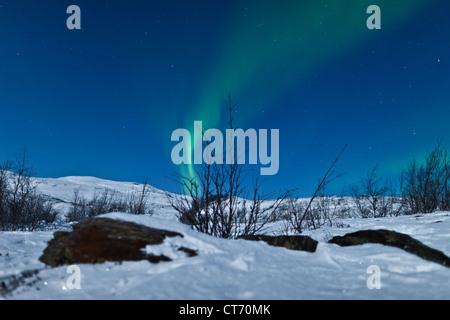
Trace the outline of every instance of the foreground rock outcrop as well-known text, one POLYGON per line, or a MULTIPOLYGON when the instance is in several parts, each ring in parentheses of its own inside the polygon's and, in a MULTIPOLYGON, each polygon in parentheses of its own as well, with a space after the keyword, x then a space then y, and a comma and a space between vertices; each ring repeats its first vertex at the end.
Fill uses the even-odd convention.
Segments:
POLYGON ((344 247, 372 243, 396 247, 402 249, 423 259, 437 263, 450 268, 450 258, 442 252, 424 245, 423 243, 413 238, 408 235, 388 230, 364 230, 342 236, 338 236, 331 239, 329 243, 337 244, 344 247))
POLYGON ((272 246, 283 247, 291 250, 306 251, 311 253, 315 252, 317 247, 318 243, 317 241, 307 236, 277 236, 255 235, 248 235, 244 236, 240 236, 238 239, 242 239, 256 241, 263 241, 267 243, 272 246))
MULTIPOLYGON (((114 262, 147 260, 153 263, 164 261, 171 261, 171 259, 164 255, 148 255, 144 249, 149 245, 159 245, 168 237, 179 237, 183 238, 183 234, 165 230, 151 228, 134 223, 121 221, 105 218, 93 218, 81 222, 73 226, 73 232, 55 232, 54 237, 49 243, 43 254, 39 260, 48 265, 53 267, 63 265, 67 265, 81 263, 102 263, 108 261, 114 262)), ((185 247, 181 247, 177 250, 185 252, 189 256, 193 256, 197 255, 196 251, 185 247)))

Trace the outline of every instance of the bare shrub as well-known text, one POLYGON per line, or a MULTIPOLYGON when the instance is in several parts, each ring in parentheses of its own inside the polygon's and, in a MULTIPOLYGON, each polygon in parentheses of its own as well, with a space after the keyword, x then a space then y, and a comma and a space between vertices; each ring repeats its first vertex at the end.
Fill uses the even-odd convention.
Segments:
POLYGON ((88 217, 94 217, 102 214, 114 212, 127 212, 127 206, 125 201, 117 197, 115 191, 109 189, 105 189, 102 193, 95 193, 92 198, 88 203, 89 210, 88 211, 88 217))
POLYGON ((389 216, 397 216, 404 213, 404 203, 401 198, 397 196, 395 189, 396 189, 390 181, 381 179, 378 174, 378 167, 376 166, 368 171, 365 177, 361 180, 359 184, 354 185, 349 188, 352 199, 357 215, 363 218, 377 218, 389 216))
POLYGON ((149 196, 150 190, 150 186, 148 183, 148 178, 144 178, 143 183, 140 189, 133 189, 129 194, 126 200, 127 206, 127 212, 138 215, 145 215, 143 214, 152 215, 154 211, 148 206, 147 201, 149 196))
POLYGON ((172 206, 177 212, 179 221, 190 226, 194 229, 198 231, 222 238, 235 238, 241 235, 253 235, 262 231, 265 226, 268 222, 273 221, 283 202, 292 194, 288 192, 275 194, 275 193, 267 194, 260 192, 261 185, 257 180, 254 184, 251 193, 241 184, 243 180, 239 179, 233 181, 230 189, 224 186, 224 179, 230 176, 220 174, 210 175, 209 177, 213 183, 207 186, 207 189, 200 189, 198 183, 187 177, 181 176, 182 182, 187 191, 187 195, 181 195, 169 199, 172 206), (216 186, 223 186, 224 194, 217 193, 216 186))
POLYGON ((66 216, 67 221, 80 221, 88 218, 88 203, 87 199, 81 196, 79 190, 75 190, 69 211, 66 216))
POLYGON ((448 149, 444 147, 439 143, 437 147, 427 155, 424 163, 420 164, 415 160, 411 162, 406 170, 402 174, 402 194, 408 204, 411 213, 430 213, 437 210, 450 210, 450 188, 449 184, 450 172, 450 157, 448 149))
POLYGON ((114 212, 124 212, 134 214, 154 214, 147 204, 147 201, 150 189, 147 179, 145 179, 141 189, 133 189, 124 200, 117 196, 115 191, 107 189, 100 193, 96 192, 90 199, 88 199, 81 195, 79 190, 75 190, 71 206, 66 217, 68 221, 80 221, 84 219, 91 218, 103 214, 114 212))
POLYGON ((333 181, 341 177, 340 175, 336 175, 334 168, 340 158, 347 147, 347 145, 345 145, 333 162, 323 177, 319 182, 317 188, 307 204, 302 201, 294 200, 290 200, 288 209, 290 216, 290 222, 293 229, 298 233, 302 233, 303 228, 318 228, 323 225, 322 219, 327 219, 326 216, 330 213, 325 212, 327 207, 329 207, 330 199, 325 196, 326 187, 333 181), (314 207, 314 204, 317 197, 321 198, 321 202, 319 202, 319 206, 314 207))
POLYGON ((347 216, 349 210, 347 200, 343 194, 339 196, 329 196, 324 193, 318 197, 315 205, 313 208, 311 215, 311 220, 307 222, 307 227, 314 229, 320 228, 324 226, 333 227, 343 227, 342 219, 347 216))
MULTIPOLYGON (((179 221, 189 225, 195 230, 222 238, 235 238, 240 235, 252 235, 262 231, 266 224, 274 219, 284 201, 291 195, 291 191, 268 194, 261 192, 261 182, 254 178, 252 188, 247 187, 244 183, 246 176, 243 166, 235 162, 231 164, 203 163, 199 168, 195 168, 195 178, 177 174, 177 180, 181 185, 185 194, 168 199, 172 206, 177 211, 179 221)), ((235 107, 231 102, 231 96, 225 102, 229 116, 229 128, 233 130, 233 119, 232 115, 235 107)), ((204 141, 208 141, 203 132, 204 141)))
POLYGON ((80 195, 79 190, 75 190, 73 199, 71 207, 67 215, 67 221, 78 221, 97 216, 103 214, 114 212, 126 212, 127 207, 126 203, 122 200, 116 197, 115 192, 109 189, 105 189, 103 192, 99 193, 96 192, 89 200, 84 197, 80 195))
POLYGON ((306 211, 307 205, 308 204, 303 201, 300 199, 289 198, 287 202, 287 207, 286 212, 289 218, 289 223, 291 228, 295 230, 296 232, 301 233, 302 231, 302 227, 304 219, 305 219, 304 214, 306 211))
POLYGON ((33 169, 28 165, 25 151, 21 157, 16 157, 15 162, 9 161, 0 166, 0 228, 3 230, 25 230, 30 231, 35 230, 40 222, 51 223, 56 221, 57 213, 51 202, 46 199, 37 192, 37 182, 32 177, 33 173, 33 169))
POLYGON ((312 230, 320 228, 324 226, 335 227, 342 227, 343 225, 341 219, 348 217, 350 209, 349 210, 347 199, 343 193, 338 196, 330 196, 325 193, 325 189, 310 203, 304 199, 289 199, 288 204, 285 208, 288 218, 288 222, 291 229, 298 233, 302 233, 306 229, 312 230), (306 210, 309 204, 308 212, 306 210))

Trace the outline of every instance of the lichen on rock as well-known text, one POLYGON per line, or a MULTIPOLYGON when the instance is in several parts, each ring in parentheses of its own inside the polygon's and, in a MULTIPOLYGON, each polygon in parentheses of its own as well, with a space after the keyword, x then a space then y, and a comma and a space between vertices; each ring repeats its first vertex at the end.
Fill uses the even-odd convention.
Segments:
POLYGON ((283 247, 292 250, 304 251, 314 253, 316 250, 318 243, 317 241, 307 236, 278 236, 256 235, 245 235, 237 238, 240 239, 256 241, 263 241, 272 246, 283 247))
POLYGON ((363 230, 341 236, 337 236, 331 239, 328 243, 333 243, 343 247, 349 246, 360 245, 371 243, 380 244, 394 247, 402 249, 423 259, 437 263, 450 268, 450 258, 440 251, 429 247, 408 235, 389 230, 363 230))
MULTIPOLYGON (((104 218, 91 218, 83 221, 73 226, 73 232, 55 232, 54 237, 49 243, 43 254, 39 260, 47 265, 54 267, 79 263, 85 263, 89 264, 102 263, 108 261, 114 262, 147 260, 153 263, 157 263, 161 261, 171 261, 171 259, 163 254, 159 255, 150 255, 146 254, 144 249, 149 245, 159 245, 168 237, 184 237, 180 233, 148 227, 134 223, 104 218)), ((184 248, 188 256, 196 256, 196 251, 188 248, 184 248)))

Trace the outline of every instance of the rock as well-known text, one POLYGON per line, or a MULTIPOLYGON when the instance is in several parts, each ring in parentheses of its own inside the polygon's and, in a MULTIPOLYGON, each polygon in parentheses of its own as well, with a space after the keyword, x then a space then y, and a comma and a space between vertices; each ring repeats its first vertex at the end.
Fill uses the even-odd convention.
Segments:
MULTIPOLYGON (((171 261, 171 259, 163 255, 149 255, 143 250, 148 245, 157 245, 162 243, 166 237, 183 237, 182 234, 170 231, 151 228, 134 223, 121 221, 105 218, 93 218, 81 222, 73 226, 73 232, 55 232, 54 237, 49 243, 43 254, 39 260, 48 265, 53 267, 57 266, 84 263, 92 264, 110 261, 114 262, 147 260, 153 263, 157 263, 161 261, 171 261)), ((188 248, 183 247, 178 250, 186 252, 187 256, 193 256, 197 255, 196 251, 188 248)))
POLYGON ((388 230, 366 230, 364 231, 360 231, 342 236, 338 236, 331 239, 329 243, 337 244, 344 247, 349 246, 360 245, 368 243, 382 244, 383 245, 391 246, 402 249, 423 259, 437 263, 450 268, 450 258, 446 256, 443 252, 436 250, 425 245, 421 242, 413 238, 408 235, 388 230))
POLYGON ((307 236, 277 236, 255 235, 248 235, 244 236, 239 236, 238 239, 241 239, 255 241, 263 241, 267 243, 272 246, 283 247, 291 250, 306 251, 311 253, 315 252, 318 244, 318 242, 307 236))

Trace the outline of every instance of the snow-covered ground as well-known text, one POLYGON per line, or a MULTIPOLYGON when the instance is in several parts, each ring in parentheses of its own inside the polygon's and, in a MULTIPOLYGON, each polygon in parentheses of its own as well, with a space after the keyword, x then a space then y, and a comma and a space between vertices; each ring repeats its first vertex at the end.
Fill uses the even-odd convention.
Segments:
MULTIPOLYGON (((175 220, 168 207, 164 192, 154 189, 154 203, 162 208, 162 215, 146 216, 137 216, 124 213, 112 213, 103 216, 111 218, 139 223, 147 226, 180 232, 184 235, 183 244, 198 251, 198 257, 188 257, 175 250, 180 246, 177 239, 169 238, 160 246, 146 249, 155 252, 166 252, 174 261, 152 264, 146 261, 87 265, 79 265, 81 289, 70 289, 71 274, 66 267, 48 268, 38 260, 53 235, 53 231, 21 232, 0 232, 0 279, 29 270, 39 269, 38 274, 32 274, 25 278, 18 276, 21 285, 10 294, 0 298, 7 299, 213 299, 239 300, 243 299, 264 300, 331 299, 450 299, 450 269, 435 263, 429 262, 396 248, 373 244, 344 248, 326 242, 333 236, 369 229, 388 229, 407 234, 431 247, 442 251, 450 257, 450 213, 440 212, 431 214, 374 219, 350 219, 341 221, 346 228, 324 228, 303 233, 319 241, 316 253, 299 252, 270 246, 263 242, 218 239, 195 231, 175 220), (367 281, 375 275, 369 272, 371 266, 377 266, 381 289, 368 289, 367 281)), ((106 187, 96 184, 105 181, 94 178, 73 178, 45 179, 46 183, 41 185, 41 191, 64 202, 72 200, 74 184, 88 194, 95 188, 106 187)), ((133 184, 118 183, 113 189, 110 182, 105 182, 108 188, 125 193, 133 184)), ((282 222, 271 224, 268 233, 279 233, 283 228, 282 222)), ((67 225, 61 229, 70 229, 67 225)))

